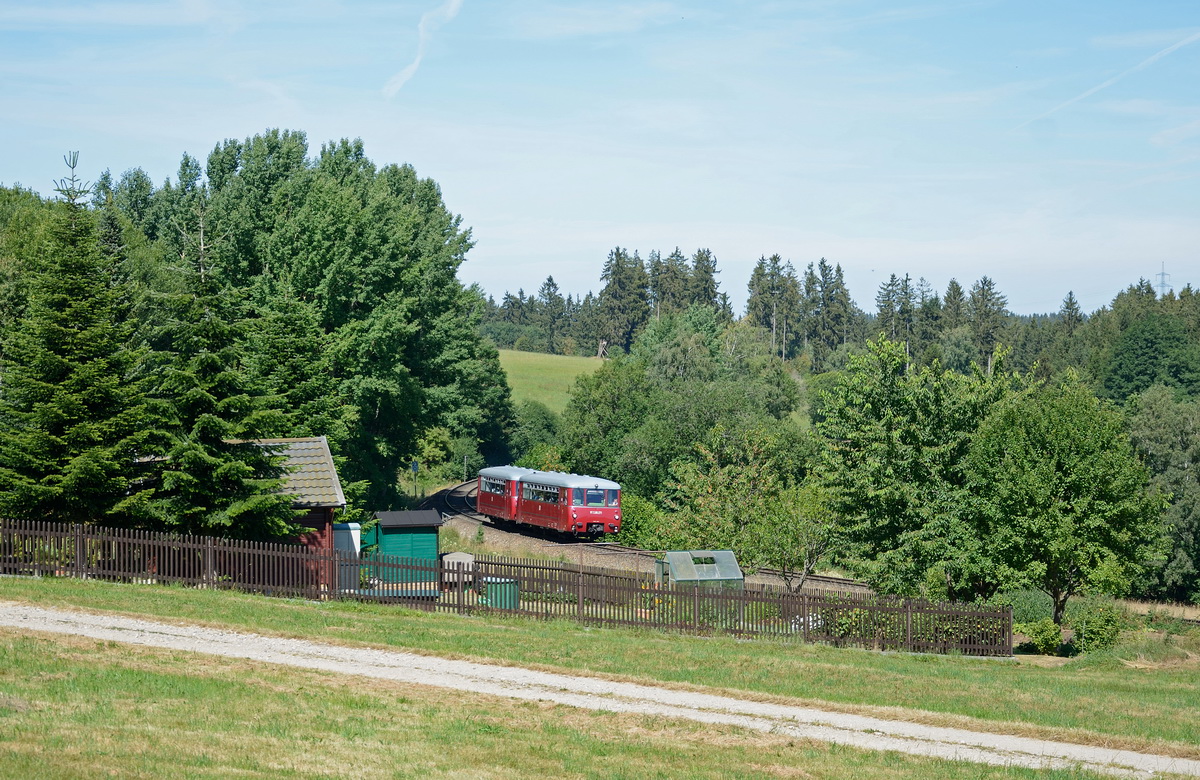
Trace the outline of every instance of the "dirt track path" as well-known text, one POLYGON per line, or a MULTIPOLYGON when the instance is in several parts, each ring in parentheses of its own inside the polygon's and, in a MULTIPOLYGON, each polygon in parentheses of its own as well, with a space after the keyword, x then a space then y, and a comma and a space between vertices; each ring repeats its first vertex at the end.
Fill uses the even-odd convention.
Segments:
POLYGON ((990 764, 1042 768, 1078 767, 1121 776, 1142 777, 1161 772, 1200 776, 1200 761, 910 723, 632 684, 381 650, 353 648, 199 627, 173 625, 123 617, 72 612, 0 602, 0 625, 22 630, 84 636, 105 640, 231 657, 522 699, 551 701, 582 708, 657 715, 728 725, 858 747, 990 764))

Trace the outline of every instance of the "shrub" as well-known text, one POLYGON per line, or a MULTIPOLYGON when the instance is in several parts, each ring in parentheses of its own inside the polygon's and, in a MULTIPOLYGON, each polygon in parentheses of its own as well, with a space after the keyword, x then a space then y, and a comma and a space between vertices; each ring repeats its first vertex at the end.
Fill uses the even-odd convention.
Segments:
POLYGON ((1012 608, 1014 624, 1028 624, 1052 618, 1053 612, 1053 602, 1049 595, 1041 591, 1030 589, 1003 592, 992 597, 988 602, 996 606, 1008 606, 1012 608))
POLYGON ((1112 647, 1117 643, 1121 632, 1122 614, 1114 606, 1085 602, 1083 607, 1071 617, 1071 624, 1075 634, 1072 643, 1077 651, 1081 653, 1112 647))
POLYGON ((1014 629, 1018 632, 1024 634, 1029 637, 1029 643, 1035 648, 1038 653, 1046 655, 1053 655, 1057 653, 1062 641, 1061 629, 1049 616, 1035 622, 1015 624, 1014 629))

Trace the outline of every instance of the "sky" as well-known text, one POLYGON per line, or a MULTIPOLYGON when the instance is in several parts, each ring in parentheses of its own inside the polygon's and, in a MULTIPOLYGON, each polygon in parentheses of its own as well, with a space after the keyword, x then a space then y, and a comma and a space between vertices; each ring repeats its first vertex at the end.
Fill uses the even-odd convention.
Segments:
POLYGON ((842 266, 853 297, 867 311, 889 275, 923 277, 939 291, 954 277, 965 287, 986 274, 1018 314, 1056 311, 1069 290, 1091 312, 1140 278, 1174 287, 1200 286, 1200 6, 1194 1, 1035 1, 567 2, 452 0, 354 2, 182 0, 178 2, 0 1, 0 182, 50 194, 65 152, 78 150, 84 178, 141 167, 158 183, 175 176, 185 151, 203 161, 218 142, 279 128, 305 131, 313 155, 325 141, 360 137, 375 164, 406 163, 435 181, 476 242, 458 275, 493 295, 537 288, 551 274, 565 294, 600 290, 603 260, 616 245, 642 253, 710 248, 717 256, 721 285, 740 313, 755 260, 777 253, 799 270, 823 258, 842 266))

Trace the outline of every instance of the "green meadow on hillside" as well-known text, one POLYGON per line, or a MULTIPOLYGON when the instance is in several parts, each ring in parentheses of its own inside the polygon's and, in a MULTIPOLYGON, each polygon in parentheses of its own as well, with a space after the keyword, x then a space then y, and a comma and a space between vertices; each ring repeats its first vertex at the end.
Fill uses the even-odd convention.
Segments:
POLYGON ((511 350, 499 350, 500 362, 507 375, 514 402, 537 401, 544 404, 556 413, 561 414, 565 409, 569 398, 568 391, 577 376, 595 371, 602 363, 601 359, 590 357, 566 356, 511 350))

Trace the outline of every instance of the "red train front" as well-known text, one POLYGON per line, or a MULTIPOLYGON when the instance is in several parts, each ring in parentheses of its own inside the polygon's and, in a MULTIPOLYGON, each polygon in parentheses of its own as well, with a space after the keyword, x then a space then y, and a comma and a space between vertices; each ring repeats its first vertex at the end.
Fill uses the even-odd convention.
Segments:
POLYGON ((486 468, 479 472, 477 511, 490 517, 578 534, 617 533, 620 528, 620 485, 609 480, 589 476, 505 466, 486 468))

